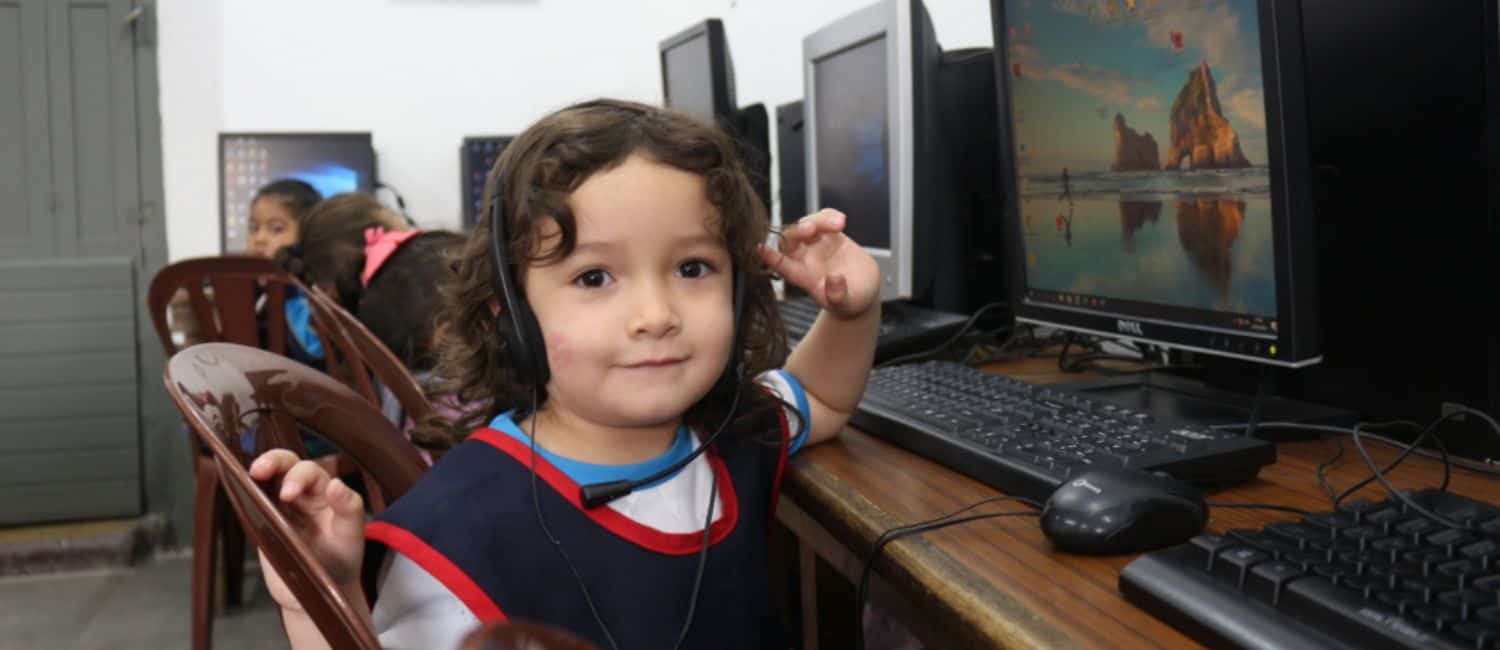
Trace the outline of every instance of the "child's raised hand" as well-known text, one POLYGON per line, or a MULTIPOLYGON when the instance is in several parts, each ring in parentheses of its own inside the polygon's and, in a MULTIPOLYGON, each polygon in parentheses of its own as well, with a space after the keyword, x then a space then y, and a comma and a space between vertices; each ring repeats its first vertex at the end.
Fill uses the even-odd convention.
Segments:
POLYGON ((762 244, 759 251, 762 258, 773 271, 808 293, 824 309, 841 318, 852 318, 864 314, 879 301, 879 271, 875 260, 862 248, 843 233, 847 217, 837 210, 823 209, 781 230, 779 250, 762 244))
MULTIPOLYGON (((249 473, 256 481, 267 482, 281 478, 278 494, 282 512, 339 588, 344 591, 357 590, 364 547, 364 510, 361 496, 313 461, 300 459, 290 451, 277 449, 262 454, 249 466, 249 473)), ((301 610, 301 605, 262 555, 261 564, 270 594, 283 609, 301 610)))

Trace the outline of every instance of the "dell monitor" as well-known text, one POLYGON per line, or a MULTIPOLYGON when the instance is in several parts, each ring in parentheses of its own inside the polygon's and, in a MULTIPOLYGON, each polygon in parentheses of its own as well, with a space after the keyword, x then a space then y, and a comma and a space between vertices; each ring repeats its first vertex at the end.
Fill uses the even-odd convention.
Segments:
POLYGON ((925 229, 952 225, 951 215, 940 214, 935 190, 941 172, 935 110, 935 80, 942 53, 921 0, 886 0, 846 16, 805 37, 803 47, 805 137, 804 137, 807 213, 827 206, 846 213, 846 233, 871 253, 879 266, 881 300, 915 300, 929 305, 958 310, 956 305, 932 305, 930 292, 938 275, 936 267, 955 256, 936 254, 943 249, 925 229))
POLYGON ((464 138, 460 149, 461 205, 461 223, 464 231, 471 231, 477 223, 481 214, 487 175, 506 146, 513 140, 515 136, 472 136, 464 138))
POLYGON ((1019 321, 1281 366, 1301 367, 1320 361, 1307 119, 1299 3, 1285 0, 1210 0, 1106 3, 991 0, 999 116, 999 165, 1010 261, 1011 303, 1019 321))
POLYGON ((250 203, 259 188, 277 179, 292 178, 306 182, 325 197, 348 192, 372 192, 375 185, 375 155, 369 133, 221 133, 219 140, 219 155, 222 251, 227 254, 242 253, 247 250, 250 203))

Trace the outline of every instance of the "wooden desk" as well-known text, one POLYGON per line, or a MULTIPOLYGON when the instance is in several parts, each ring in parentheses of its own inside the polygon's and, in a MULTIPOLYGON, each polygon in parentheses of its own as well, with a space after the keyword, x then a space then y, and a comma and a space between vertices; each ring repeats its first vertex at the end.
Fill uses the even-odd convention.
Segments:
MULTIPOLYGON (((1184 648, 1199 644, 1124 601, 1117 589, 1118 572, 1136 556, 1102 558, 1070 555, 1055 550, 1043 536, 1034 517, 977 521, 902 539, 886 546, 876 566, 870 597, 904 622, 929 648, 989 647, 1184 648)), ((798 540, 803 649, 849 647, 847 636, 855 621, 849 581, 857 581, 864 557, 879 534, 889 528, 936 517, 999 492, 983 484, 851 428, 837 440, 804 450, 789 464, 777 517, 798 540)), ((1281 444, 1276 464, 1263 468, 1257 480, 1213 495, 1215 501, 1272 503, 1319 511, 1332 509, 1315 478, 1315 467, 1337 451, 1333 440, 1281 444)), ((1208 531, 1261 527, 1270 522, 1297 518, 1288 512, 1213 508, 1208 531)), ((1057 374, 1055 356, 999 365, 991 370, 1041 384, 1078 378, 1057 374)), ((1389 477, 1401 487, 1437 486, 1441 476, 1441 463, 1415 456, 1389 477)), ((1335 489, 1341 489, 1369 475, 1352 442, 1344 439, 1345 454, 1327 473, 1335 489)), ((1452 491, 1476 498, 1495 489, 1496 481, 1455 467, 1452 491)), ((1381 443, 1366 443, 1377 462, 1386 463, 1397 453, 1381 443)), ((1386 496, 1376 483, 1358 495, 1375 501, 1386 496)), ((984 507, 983 511, 1023 510, 1025 506, 1002 503, 984 507)))

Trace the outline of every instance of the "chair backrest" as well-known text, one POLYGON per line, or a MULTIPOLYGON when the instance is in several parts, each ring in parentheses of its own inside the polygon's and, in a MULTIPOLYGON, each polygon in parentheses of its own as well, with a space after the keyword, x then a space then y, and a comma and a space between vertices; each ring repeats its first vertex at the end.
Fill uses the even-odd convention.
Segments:
POLYGON ((326 359, 329 373, 344 380, 354 389, 376 404, 380 405, 380 396, 368 379, 372 375, 393 393, 406 415, 418 422, 432 413, 433 409, 421 386, 399 358, 360 321, 319 289, 313 288, 306 292, 316 320, 329 321, 324 328, 335 341, 332 347, 338 350, 326 359))
POLYGON ((221 483, 246 533, 289 588, 332 648, 353 648, 361 650, 377 650, 381 647, 374 633, 340 591, 267 494, 257 485, 237 459, 227 453, 227 449, 215 448, 214 453, 221 483))
POLYGON ((248 458, 241 448, 247 435, 257 453, 277 447, 301 451, 299 432, 307 431, 327 439, 367 476, 367 486, 394 502, 418 480, 427 467, 416 450, 372 404, 327 375, 275 353, 235 344, 203 343, 174 355, 168 362, 163 377, 168 392, 203 445, 213 454, 223 483, 254 546, 262 550, 333 647, 378 648, 378 644, 289 525, 266 488, 256 485, 245 470, 248 458))
POLYGON ((325 374, 290 359, 269 352, 235 344, 204 343, 182 351, 169 360, 164 375, 167 389, 199 439, 218 456, 221 447, 227 456, 245 462, 242 448, 251 447, 258 453, 271 448, 286 448, 303 455, 300 433, 305 431, 326 439, 367 476, 367 488, 390 502, 400 497, 422 476, 427 466, 416 449, 372 404, 325 374))
POLYGON ((153 277, 148 291, 147 302, 153 322, 166 354, 170 356, 178 351, 166 319, 169 305, 179 291, 187 291, 192 315, 204 341, 236 343, 265 349, 281 354, 286 353, 286 327, 260 327, 259 322, 278 323, 285 321, 285 304, 288 288, 295 285, 295 280, 269 259, 246 256, 222 256, 183 260, 164 267, 153 277), (257 316, 257 303, 263 294, 265 302, 257 316))

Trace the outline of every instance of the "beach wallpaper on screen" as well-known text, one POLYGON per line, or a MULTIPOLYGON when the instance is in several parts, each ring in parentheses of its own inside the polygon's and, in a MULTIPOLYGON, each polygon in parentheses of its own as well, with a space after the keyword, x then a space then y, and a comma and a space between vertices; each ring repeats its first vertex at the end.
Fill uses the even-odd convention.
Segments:
POLYGON ((1008 60, 1025 245, 1028 288, 1269 317, 1276 317, 1269 171, 1258 19, 1255 0, 1012 0, 1006 3, 1008 60))

